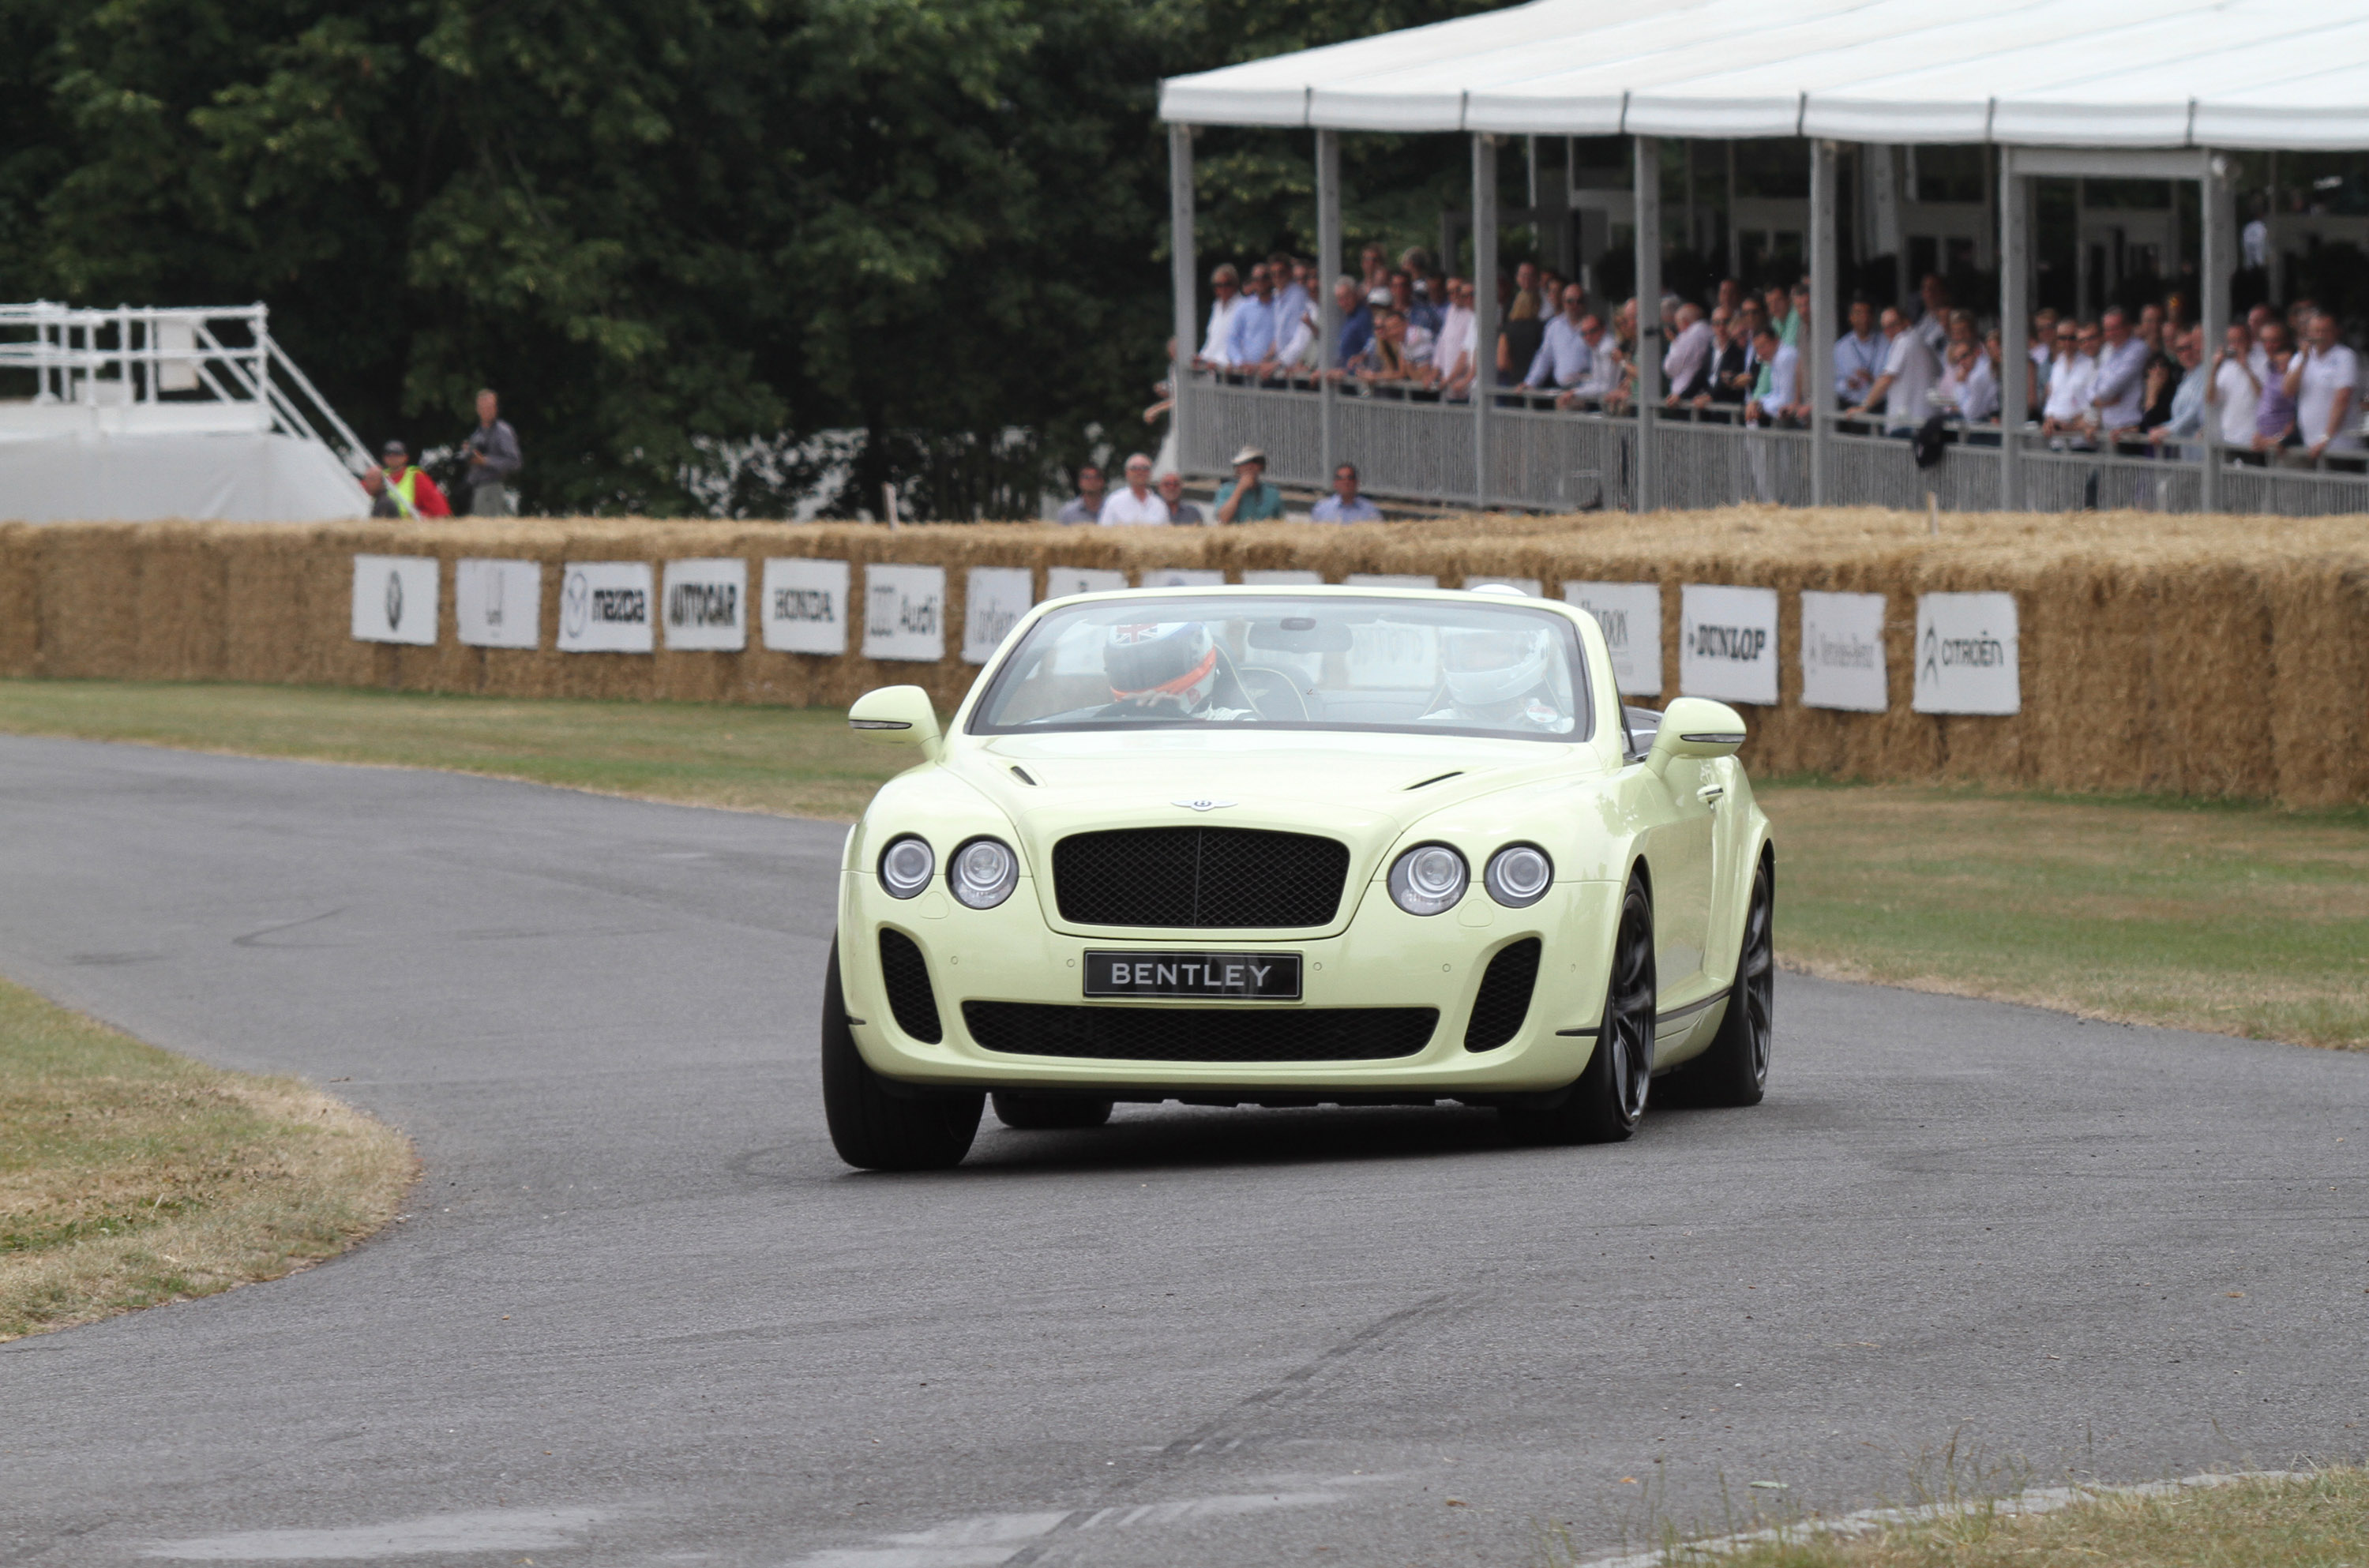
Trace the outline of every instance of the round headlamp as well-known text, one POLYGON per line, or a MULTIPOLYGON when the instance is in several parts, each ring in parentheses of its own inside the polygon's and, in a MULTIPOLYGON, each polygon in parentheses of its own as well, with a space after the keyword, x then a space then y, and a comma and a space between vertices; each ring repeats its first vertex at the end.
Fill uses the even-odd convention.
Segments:
POLYGON ((1469 873, 1465 860, 1455 849, 1442 843, 1417 845, 1400 855, 1390 867, 1388 882, 1392 900, 1407 913, 1422 916, 1436 915, 1451 908, 1460 899, 1468 886, 1469 873))
POLYGON ((935 869, 934 853, 926 840, 909 834, 893 840, 882 853, 878 867, 879 882, 891 896, 902 899, 913 898, 928 887, 935 869))
POLYGON ((992 909, 1006 899, 1017 885, 1018 861, 1012 848, 990 836, 970 840, 956 851, 949 868, 949 884, 956 900, 974 910, 992 909))
POLYGON ((1553 874, 1551 860, 1542 850, 1528 843, 1505 846, 1491 858, 1484 871, 1484 884, 1493 899, 1508 908, 1524 908, 1538 902, 1551 887, 1553 874))

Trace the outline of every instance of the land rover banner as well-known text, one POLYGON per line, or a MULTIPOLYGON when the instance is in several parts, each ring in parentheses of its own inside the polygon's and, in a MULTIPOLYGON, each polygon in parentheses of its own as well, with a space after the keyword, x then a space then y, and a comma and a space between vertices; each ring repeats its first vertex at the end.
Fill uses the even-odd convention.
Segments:
POLYGON ((1593 613, 1604 632, 1618 691, 1624 695, 1656 697, 1663 690, 1660 585, 1649 582, 1566 582, 1562 586, 1564 600, 1593 613))
POLYGON ((864 611, 863 653, 868 658, 936 662, 944 658, 945 571, 942 567, 880 564, 867 564, 864 574, 864 611))
POLYGON ((662 595, 666 646, 669 649, 741 651, 747 647, 747 563, 741 558, 687 558, 666 562, 662 595))
POLYGON ((1885 595, 1804 591, 1800 596, 1802 622, 1801 654, 1803 679, 1802 700, 1805 706, 1880 713, 1889 706, 1883 640, 1885 595))
POLYGON ((455 563, 455 627, 460 643, 474 647, 530 649, 539 647, 542 564, 533 560, 464 558, 455 563))
POLYGON ((354 555, 350 633, 356 640, 432 647, 438 636, 440 567, 434 556, 354 555))
POLYGON ((962 656, 967 663, 985 664, 1033 602, 1033 572, 1027 567, 973 567, 967 574, 962 656))
POLYGON ((573 654, 603 652, 647 654, 654 651, 654 584, 651 565, 638 561, 567 562, 562 569, 557 648, 573 654))
POLYGON ((2013 594, 2004 592, 1922 593, 1917 601, 1913 708, 1918 713, 2005 715, 2020 712, 2019 612, 2013 594))
POLYGON ((1123 590, 1129 586, 1127 573, 1122 570, 1056 566, 1047 567, 1046 598, 1049 600, 1086 593, 1123 590))
POLYGON ((763 563, 761 597, 763 647, 772 650, 842 657, 848 650, 850 566, 846 561, 801 558, 769 558, 763 563))
POLYGON ((1681 694, 1750 704, 1775 705, 1779 700, 1778 624, 1779 595, 1777 589, 1689 583, 1683 588, 1679 678, 1681 694))

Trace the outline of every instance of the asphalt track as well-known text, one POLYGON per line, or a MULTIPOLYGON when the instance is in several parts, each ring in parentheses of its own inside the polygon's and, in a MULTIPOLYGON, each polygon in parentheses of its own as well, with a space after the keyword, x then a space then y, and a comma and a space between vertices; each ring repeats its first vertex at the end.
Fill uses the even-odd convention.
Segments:
POLYGON ((2368 1059, 2272 1045, 2090 1024, 2026 1009, 1786 979, 1772 1093, 1757 1110, 1655 1113, 1629 1146, 1541 1151, 1505 1147, 1486 1113, 1130 1110, 1093 1134, 986 1133, 964 1169, 920 1178, 851 1174, 828 1147, 810 1058, 839 828, 453 777, 0 738, 0 971, 162 1044, 236 1068, 303 1073, 407 1128, 427 1162, 409 1220, 349 1256, 285 1281, 0 1346, 0 1563, 192 1561, 985 1568, 997 1564, 1521 1564, 1640 1543, 1660 1516, 1719 1522, 1723 1502, 1846 1508, 1940 1484, 1951 1444, 1961 1480, 2149 1479, 2237 1463, 2359 1458, 2369 1444, 2368 1059))

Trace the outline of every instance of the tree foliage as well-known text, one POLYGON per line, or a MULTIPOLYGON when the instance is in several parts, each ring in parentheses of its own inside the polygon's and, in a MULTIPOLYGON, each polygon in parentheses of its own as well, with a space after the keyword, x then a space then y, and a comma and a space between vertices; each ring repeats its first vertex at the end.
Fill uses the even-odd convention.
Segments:
MULTIPOLYGON (((461 435, 476 386, 496 384, 528 440, 527 501, 535 509, 669 513, 709 504, 685 479, 719 452, 853 429, 841 509, 865 505, 889 482, 931 516, 1005 515, 1146 401, 1167 333, 1165 148, 1153 115, 1160 77, 1481 8, 1457 0, 1314 0, 1258 7, 1232 0, 0 0, 0 295, 109 304, 269 303, 274 332, 358 429, 431 445, 461 435)), ((1307 133, 1210 132, 1201 168, 1205 251, 1313 246, 1307 133)), ((1351 237, 1424 238, 1461 152, 1442 138, 1414 165, 1395 138, 1351 139, 1351 237)), ((779 504, 780 465, 724 504, 760 511, 779 504)))

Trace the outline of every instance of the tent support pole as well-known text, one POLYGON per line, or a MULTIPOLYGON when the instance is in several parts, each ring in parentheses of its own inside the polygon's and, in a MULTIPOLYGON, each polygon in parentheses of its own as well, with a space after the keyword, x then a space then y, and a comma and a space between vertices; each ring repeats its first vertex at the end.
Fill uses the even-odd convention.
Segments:
POLYGON ((1662 291, 1661 185, 1658 139, 1648 136, 1635 137, 1634 196, 1636 327, 1634 396, 1636 407, 1634 509, 1642 513, 1657 509, 1661 502, 1655 460, 1654 414, 1662 400, 1661 379, 1663 345, 1659 306, 1662 291))
POLYGON ((1476 510, 1488 507, 1492 411, 1496 385, 1494 350, 1498 322, 1497 201, 1497 147, 1494 136, 1484 132, 1472 135, 1473 268, 1476 374, 1472 395, 1476 510))
POLYGON ((2024 509, 2020 435, 2029 409, 2031 285, 2030 246, 2031 179, 2018 171, 2013 148, 2002 148, 1999 210, 2002 227, 2000 255, 2002 357, 1999 392, 2001 432, 1999 509, 2012 511, 2024 509))
POLYGON ((1805 327, 1808 367, 1804 401, 1811 409, 1811 502, 1819 508, 1830 504, 1834 488, 1830 472, 1835 342, 1837 335, 1838 269, 1837 235, 1837 146, 1832 141, 1814 138, 1811 148, 1810 313, 1805 327))
MULTIPOLYGON (((2214 374, 2214 357, 2221 349, 2229 313, 2229 285, 2235 251, 2232 201, 2223 159, 2207 149, 2203 155, 2204 166, 2200 179, 2200 258, 2201 325, 2203 335, 2201 365, 2209 381, 2214 374)), ((2203 464, 2200 489, 2200 510, 2210 514, 2222 509, 2223 453, 2219 408, 2207 403, 2201 422, 2203 464)))
POLYGON ((1328 482, 1341 458, 1337 444, 1334 371, 1339 368, 1337 357, 1341 318, 1333 284, 1342 269, 1341 200, 1338 132, 1321 128, 1315 132, 1319 302, 1320 441, 1322 469, 1328 482))
POLYGON ((1187 394, 1191 364, 1199 342, 1196 331, 1196 249, 1192 126, 1177 123, 1170 127, 1172 206, 1173 331, 1175 338, 1171 369, 1173 401, 1171 418, 1176 442, 1176 461, 1179 473, 1191 473, 1187 394))

